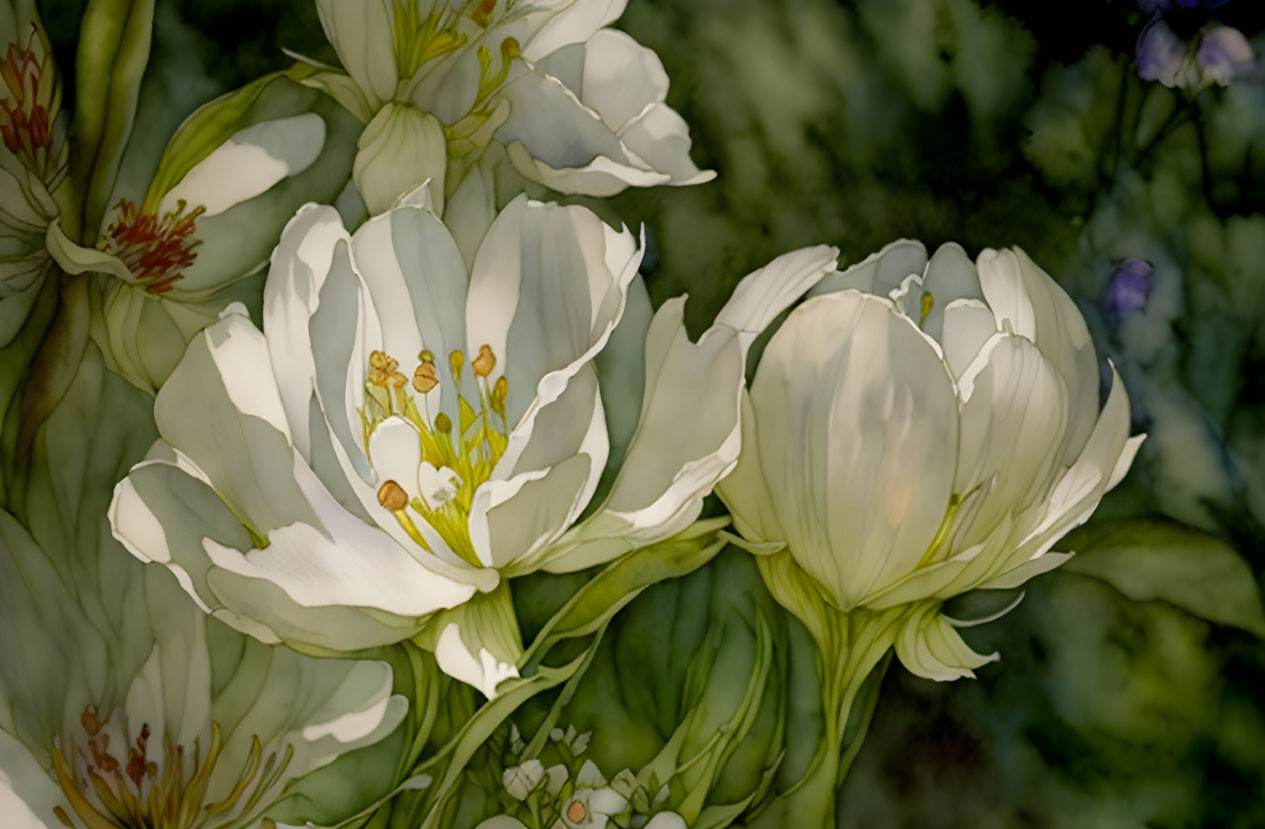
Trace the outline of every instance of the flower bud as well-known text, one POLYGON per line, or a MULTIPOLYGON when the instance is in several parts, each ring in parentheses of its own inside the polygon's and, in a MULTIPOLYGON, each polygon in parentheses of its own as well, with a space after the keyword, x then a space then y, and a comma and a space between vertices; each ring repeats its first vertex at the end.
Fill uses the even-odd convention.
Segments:
POLYGON ((358 142, 358 150, 353 167, 353 180, 370 213, 376 215, 389 210, 400 197, 428 181, 434 212, 441 216, 443 207, 445 170, 447 163, 446 138, 441 124, 434 116, 411 105, 390 102, 366 126, 358 142))

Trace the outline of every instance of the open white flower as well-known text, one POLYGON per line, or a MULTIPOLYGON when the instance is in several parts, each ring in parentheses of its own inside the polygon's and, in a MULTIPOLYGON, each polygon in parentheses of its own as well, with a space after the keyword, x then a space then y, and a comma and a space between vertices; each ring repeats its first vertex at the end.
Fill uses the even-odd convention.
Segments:
POLYGON ((21 638, 5 649, 0 714, 0 810, 6 827, 17 829, 139 829, 145 827, 245 829, 269 815, 289 816, 281 800, 290 784, 348 751, 377 742, 399 725, 407 707, 404 698, 391 696, 391 668, 381 662, 313 659, 284 648, 265 646, 205 618, 162 568, 135 568, 149 624, 105 636, 89 622, 70 591, 58 582, 49 560, 11 516, 0 513, 0 570, 5 582, 53 588, 24 601, 9 593, 0 607, 0 626, 21 638), (134 676, 118 676, 118 650, 137 645, 143 639, 152 650, 134 676))
POLYGON ((47 248, 66 273, 100 273, 93 287, 100 312, 94 320, 93 334, 111 368, 151 394, 164 382, 192 336, 218 319, 219 312, 235 299, 251 297, 253 289, 242 280, 262 270, 281 230, 301 205, 312 200, 333 202, 349 184, 358 124, 335 104, 294 79, 309 71, 302 67, 264 77, 200 107, 176 130, 152 179, 120 186, 117 200, 102 216, 100 226, 87 229, 79 245, 55 225, 48 229, 47 248))
POLYGON ((47 227, 58 218, 60 210, 55 196, 66 182, 68 148, 60 118, 61 84, 54 64, 51 45, 31 0, 5 0, 0 3, 0 348, 8 344, 24 323, 53 264, 43 244, 47 227))
POLYGON ((230 314, 195 340, 156 401, 159 446, 119 484, 110 513, 115 536, 138 557, 167 564, 206 608, 240 629, 266 640, 339 652, 399 641, 424 630, 444 670, 492 695, 499 680, 513 675, 522 646, 503 577, 586 568, 684 531, 698 516, 703 498, 736 461, 739 446, 738 405, 747 345, 768 322, 832 267, 836 251, 822 247, 788 254, 747 278, 698 344, 690 343, 682 323, 683 298, 664 304, 642 337, 623 338, 619 357, 631 370, 596 368, 624 309, 642 254, 632 233, 610 229, 587 209, 538 203, 519 197, 496 219, 468 271, 446 226, 426 209, 404 205, 367 222, 352 237, 331 208, 308 206, 286 228, 267 280, 263 334, 242 315, 230 314), (592 503, 613 445, 624 453, 605 499, 592 503), (627 406, 642 412, 631 440, 627 406), (635 375, 643 365, 645 393, 638 400, 635 375), (432 613, 461 606, 428 626, 432 613))
POLYGON ((1098 362, 1084 320, 1062 289, 1020 250, 984 251, 974 266, 957 245, 941 247, 929 263, 921 244, 900 241, 844 273, 828 277, 772 338, 744 404, 744 450, 734 473, 717 487, 742 535, 757 553, 785 549, 834 609, 881 611, 907 606, 895 644, 898 657, 914 673, 941 680, 965 676, 989 658, 974 655, 938 611, 940 601, 978 587, 1014 587, 1064 561, 1069 554, 1049 552, 1063 534, 1089 517, 1101 498, 1128 470, 1142 437, 1128 438, 1130 405, 1114 368, 1110 393, 1100 408, 1098 362))
MULTIPOLYGON (((665 103, 669 80, 657 56, 623 33, 607 28, 624 10, 624 0, 316 0, 321 22, 347 73, 324 67, 306 82, 327 92, 368 125, 356 181, 373 213, 387 209, 397 196, 430 179, 434 187, 433 199, 439 214, 493 141, 508 151, 508 159, 521 176, 563 192, 610 196, 630 186, 685 185, 710 181, 714 173, 700 171, 689 158, 690 138, 683 119, 665 103), (372 163, 385 164, 388 172, 371 173, 372 163), (404 142, 404 135, 433 137, 404 142)), ((470 176, 469 187, 486 192, 482 175, 470 176)))

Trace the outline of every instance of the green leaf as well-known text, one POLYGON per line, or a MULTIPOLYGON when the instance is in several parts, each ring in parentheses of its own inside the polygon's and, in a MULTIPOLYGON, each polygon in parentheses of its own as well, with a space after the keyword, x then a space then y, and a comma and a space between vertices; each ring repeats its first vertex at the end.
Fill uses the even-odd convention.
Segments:
POLYGON ((1079 552, 1062 569, 1101 580, 1135 601, 1165 601, 1197 617, 1221 624, 1232 625, 1265 638, 1265 614, 1261 594, 1250 567, 1237 552, 1216 537, 1174 522, 1158 519, 1136 519, 1095 524, 1072 534, 1059 546, 1079 552))
POLYGON ((590 634, 605 624, 624 606, 652 584, 685 575, 705 565, 726 545, 728 541, 716 539, 715 532, 729 522, 727 518, 700 522, 676 536, 633 552, 613 562, 592 578, 545 626, 525 655, 521 664, 527 664, 543 656, 558 641, 590 634))
POLYGON ((76 60, 76 94, 71 136, 71 175, 82 197, 67 212, 68 234, 86 244, 94 243, 133 126, 142 78, 149 58, 153 24, 154 0, 90 0, 82 21, 76 60), (80 215, 71 214, 77 208, 80 215))

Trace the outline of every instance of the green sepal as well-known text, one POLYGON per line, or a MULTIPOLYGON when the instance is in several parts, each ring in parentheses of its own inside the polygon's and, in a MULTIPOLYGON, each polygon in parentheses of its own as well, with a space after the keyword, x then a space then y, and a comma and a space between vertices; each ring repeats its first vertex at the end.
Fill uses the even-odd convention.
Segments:
POLYGON ((703 566, 725 547, 728 542, 717 537, 717 532, 729 523, 728 517, 700 521, 673 537, 634 551, 612 562, 594 576, 547 622, 534 643, 524 655, 520 667, 535 663, 560 641, 593 633, 608 622, 616 613, 649 586, 668 579, 683 576, 703 566))

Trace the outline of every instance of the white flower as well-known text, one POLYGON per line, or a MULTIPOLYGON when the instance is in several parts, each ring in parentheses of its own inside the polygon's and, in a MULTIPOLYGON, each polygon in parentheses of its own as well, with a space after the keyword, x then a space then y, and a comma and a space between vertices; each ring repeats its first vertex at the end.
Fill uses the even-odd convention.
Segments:
POLYGON ((121 197, 81 239, 70 239, 57 224, 48 229, 47 248, 64 272, 97 274, 94 303, 100 310, 92 332, 111 368, 151 394, 165 381, 191 337, 211 323, 232 300, 258 297, 258 285, 242 281, 261 270, 287 221, 302 204, 314 199, 333 202, 349 184, 358 124, 332 102, 283 73, 275 73, 206 104, 191 115, 173 136, 153 178, 135 186, 121 185, 121 197))
POLYGON ((32 4, 19 0, 0 3, 0 348, 10 343, 25 321, 53 264, 43 241, 48 227, 56 221, 60 212, 56 197, 66 180, 68 150, 60 119, 61 85, 52 57, 51 45, 32 4))
POLYGON ((912 603, 926 603, 907 617, 896 653, 916 673, 942 679, 965 675, 980 662, 936 612, 939 601, 978 587, 1013 587, 1067 559, 1067 554, 1049 552, 1063 533, 1087 519, 1103 496, 1126 473, 1142 438, 1128 438, 1130 406, 1116 372, 1104 407, 1099 406, 1099 369, 1093 346, 1081 315, 1062 289, 1020 250, 984 251, 974 266, 957 245, 944 245, 928 263, 921 245, 900 241, 844 273, 828 277, 771 339, 743 407, 744 450, 737 469, 717 487, 742 535, 756 551, 767 553, 784 547, 835 608, 879 611, 912 603))
POLYGON ((611 818, 629 811, 630 805, 628 799, 607 784, 606 780, 593 761, 586 761, 576 775, 576 785, 572 796, 561 806, 560 817, 554 829, 605 829, 611 818))
MULTIPOLYGON (((6 653, 0 721, 0 810, 6 826, 103 829, 161 825, 189 829, 214 805, 216 826, 246 827, 275 812, 288 785, 351 750, 374 743, 396 728, 407 708, 404 698, 391 696, 391 670, 382 662, 315 659, 252 641, 206 618, 161 568, 147 568, 138 580, 149 624, 104 636, 95 630, 66 587, 41 595, 37 618, 17 600, 0 603, 6 630, 22 630, 21 653, 6 653), (153 643, 148 657, 134 676, 118 677, 121 696, 110 692, 109 672, 119 669, 117 654, 140 639, 153 643), (61 661, 69 668, 37 698, 29 689, 31 677, 49 678, 61 661), (170 812, 172 804, 182 804, 183 819, 170 812)), ((11 516, 0 514, 0 574, 46 585, 57 583, 49 560, 11 516)))
MULTIPOLYGON (((406 107, 438 119, 447 135, 448 183, 408 162, 397 168, 396 196, 431 179, 438 213, 472 167, 484 163, 483 153, 493 141, 508 150, 508 159, 521 176, 564 192, 608 197, 628 186, 685 185, 711 180, 713 173, 700 171, 689 158, 690 140, 685 123, 665 102, 669 81, 657 56, 623 33, 606 28, 623 12, 623 0, 316 0, 322 24, 346 71, 323 67, 305 82, 326 91, 366 124, 388 108, 406 107)), ((394 201, 378 187, 370 206, 394 201)), ((392 177, 385 171, 376 178, 385 185, 392 177)))
POLYGON ((119 484, 111 510, 114 534, 137 557, 172 566, 192 594, 218 617, 263 639, 340 652, 400 641, 424 630, 444 670, 492 694, 499 679, 511 675, 522 647, 503 577, 586 568, 676 534, 692 524, 713 484, 736 462, 739 438, 737 414, 746 348, 759 330, 833 265, 834 249, 814 248, 788 255, 746 279, 699 344, 690 343, 682 322, 683 299, 664 304, 648 328, 613 358, 647 368, 642 400, 615 369, 604 374, 616 387, 600 385, 596 361, 619 321, 642 255, 631 232, 611 230, 587 209, 535 203, 519 197, 495 221, 468 272, 448 229, 429 211, 408 205, 374 218, 349 237, 333 209, 309 206, 290 223, 276 252, 265 292, 264 334, 240 314, 230 314, 195 340, 156 400, 159 446, 119 484), (608 432, 606 399, 642 410, 637 434, 628 440, 626 418, 608 432), (591 505, 613 441, 624 453, 606 499, 591 505), (436 469, 457 491, 445 501, 428 499, 436 469), (428 625, 431 613, 460 606, 461 611, 428 625))

